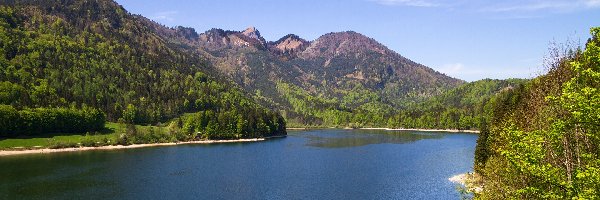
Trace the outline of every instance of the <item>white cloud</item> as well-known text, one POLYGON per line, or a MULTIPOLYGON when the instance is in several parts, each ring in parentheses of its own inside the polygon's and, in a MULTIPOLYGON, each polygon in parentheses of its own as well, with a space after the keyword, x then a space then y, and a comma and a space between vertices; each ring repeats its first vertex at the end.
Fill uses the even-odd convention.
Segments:
POLYGON ((404 6, 423 7, 435 7, 440 6, 440 4, 426 0, 370 0, 382 5, 397 6, 404 6))
POLYGON ((175 11, 162 11, 164 12, 160 12, 156 13, 150 17, 150 19, 158 21, 166 21, 171 22, 175 20, 174 15, 175 15, 179 12, 175 11))

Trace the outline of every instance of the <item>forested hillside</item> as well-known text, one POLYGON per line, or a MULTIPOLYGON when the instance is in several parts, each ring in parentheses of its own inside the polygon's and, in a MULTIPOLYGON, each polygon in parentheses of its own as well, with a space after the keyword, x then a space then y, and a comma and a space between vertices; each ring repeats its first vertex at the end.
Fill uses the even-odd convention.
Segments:
MULTIPOLYGON (((373 127, 406 128, 457 129, 479 129, 483 115, 489 108, 485 106, 491 98, 501 91, 509 89, 527 81, 522 79, 496 80, 487 79, 465 84, 423 101, 410 104, 404 108, 394 107, 381 102, 381 97, 375 93, 365 89, 360 86, 344 92, 343 100, 321 97, 316 97, 298 87, 280 82, 276 85, 279 92, 290 102, 294 111, 302 116, 316 116, 312 118, 302 118, 302 121, 315 124, 322 124, 330 126, 373 127), (353 109, 347 105, 361 101, 361 105, 353 109)), ((300 122, 288 118, 290 126, 303 126, 300 122)))
POLYGON ((388 120, 388 127, 428 128, 459 129, 479 129, 483 120, 483 116, 490 109, 488 103, 491 98, 502 91, 509 90, 527 81, 524 79, 511 79, 503 80, 485 79, 462 85, 437 96, 435 96, 423 102, 410 106, 406 109, 400 110, 398 113, 388 120))
POLYGON ((483 199, 600 199, 600 32, 600 28, 591 28, 592 38, 588 40, 584 50, 569 50, 564 58, 552 63, 549 73, 519 86, 505 91, 490 101, 490 109, 477 144, 475 170, 482 178, 483 193, 476 196, 483 199))
MULTIPOLYGON (((17 121, 25 117, 18 113, 33 113, 18 111, 39 108, 99 109, 108 120, 139 124, 155 124, 172 119, 189 112, 202 112, 202 124, 188 124, 189 133, 202 132, 206 138, 213 132, 206 131, 205 126, 231 132, 229 138, 238 137, 267 136, 285 133, 285 122, 280 115, 256 104, 231 82, 221 76, 199 55, 170 38, 165 38, 166 33, 178 34, 183 30, 166 28, 140 16, 131 15, 119 5, 110 0, 86 1, 0 1, 0 103, 4 104, 2 111, 21 116, 17 121)), ((47 109, 32 119, 44 118, 44 112, 53 110, 47 109)), ((19 131, 9 131, 4 134, 17 134, 19 131)))
POLYGON ((206 56, 215 67, 228 76, 263 105, 285 113, 285 118, 294 126, 353 126, 357 124, 368 126, 380 126, 385 125, 387 117, 392 115, 396 109, 403 109, 414 103, 421 102, 464 83, 463 81, 447 76, 401 56, 373 39, 352 31, 329 33, 322 36, 313 41, 307 41, 296 35, 289 34, 276 41, 267 42, 256 28, 251 27, 243 31, 227 31, 219 29, 212 29, 200 34, 181 34, 177 37, 169 36, 183 44, 195 47, 198 54, 206 56))

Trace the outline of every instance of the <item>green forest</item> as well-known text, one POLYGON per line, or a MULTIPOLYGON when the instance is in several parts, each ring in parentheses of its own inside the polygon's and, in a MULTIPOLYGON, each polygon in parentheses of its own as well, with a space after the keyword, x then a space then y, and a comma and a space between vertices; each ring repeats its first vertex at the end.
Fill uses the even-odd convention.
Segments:
POLYGON ((212 72, 203 59, 165 40, 136 16, 131 15, 111 1, 78 1, 63 5, 56 1, 23 1, 11 6, 0 5, 0 97, 2 125, 0 136, 30 136, 39 134, 59 132, 66 133, 80 133, 100 131, 106 121, 131 124, 152 125, 168 124, 172 121, 183 120, 183 123, 173 123, 183 132, 197 135, 188 139, 265 137, 285 134, 285 122, 280 115, 257 104, 232 83, 212 72), (186 113, 198 113, 181 117, 186 113))
POLYGON ((475 159, 475 170, 480 177, 480 184, 484 189, 482 193, 475 196, 481 199, 596 199, 600 198, 600 108, 600 27, 590 29, 592 38, 588 40, 585 49, 566 49, 564 57, 551 63, 549 73, 498 94, 489 101, 489 110, 485 113, 480 136, 477 143, 475 159))
POLYGON ((288 125, 291 126, 352 127, 356 128, 365 127, 412 128, 477 130, 481 124, 483 115, 487 109, 489 100, 500 91, 515 87, 528 81, 524 79, 513 79, 501 80, 485 79, 465 84, 420 102, 414 102, 401 108, 393 107, 388 104, 382 103, 381 96, 358 85, 350 91, 343 91, 344 96, 341 101, 334 98, 316 97, 298 87, 280 82, 277 86, 278 91, 293 106, 292 110, 300 116, 288 116, 288 125), (360 105, 353 109, 353 105, 360 105))

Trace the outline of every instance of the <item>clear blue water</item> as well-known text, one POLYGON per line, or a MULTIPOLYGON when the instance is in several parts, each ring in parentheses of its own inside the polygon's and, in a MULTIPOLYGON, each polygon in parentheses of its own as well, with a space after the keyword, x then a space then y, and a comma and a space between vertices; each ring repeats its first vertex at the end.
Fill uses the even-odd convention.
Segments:
POLYGON ((471 134, 350 130, 312 130, 308 131, 289 131, 289 137, 251 143, 221 144, 202 144, 105 151, 95 151, 0 157, 0 199, 456 199, 460 197, 455 184, 448 181, 449 177, 472 170, 473 157, 477 135, 471 134))

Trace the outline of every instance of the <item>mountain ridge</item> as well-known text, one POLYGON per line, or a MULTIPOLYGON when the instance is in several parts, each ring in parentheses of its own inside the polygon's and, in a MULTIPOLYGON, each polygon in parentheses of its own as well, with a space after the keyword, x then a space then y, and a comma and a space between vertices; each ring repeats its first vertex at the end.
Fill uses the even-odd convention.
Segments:
MULTIPOLYGON (((284 94, 277 90, 277 85, 281 83, 290 84, 297 87, 313 97, 319 96, 341 103, 349 91, 361 88, 354 92, 372 93, 378 97, 371 99, 396 109, 401 108, 411 102, 419 101, 440 94, 446 90, 465 83, 465 81, 450 77, 402 56, 374 39, 353 31, 333 32, 325 34, 312 41, 308 41, 295 34, 288 34, 275 41, 266 41, 262 36, 257 28, 250 26, 246 29, 241 31, 233 31, 214 28, 199 34, 197 42, 193 42, 193 47, 199 54, 206 55, 215 68, 230 78, 258 100, 264 105, 273 109, 291 111, 296 114, 293 103, 283 98, 284 94)), ((367 100, 359 102, 345 103, 348 108, 340 108, 336 110, 353 110, 368 102, 367 100)))
MULTIPOLYGON (((170 28, 159 24, 143 16, 131 14, 112 0, 92 1, 66 1, 72 6, 53 6, 55 1, 42 2, 25 0, 18 3, 41 5, 48 11, 66 17, 81 30, 92 30, 122 41, 125 45, 137 47, 160 61, 168 58, 178 62, 192 56, 195 61, 187 61, 180 65, 199 69, 222 82, 230 82, 241 89, 245 95, 267 108, 283 113, 286 118, 299 124, 326 125, 328 118, 339 116, 348 116, 329 125, 344 126, 351 122, 366 120, 374 123, 377 116, 389 117, 413 104, 435 96, 464 83, 464 81, 447 76, 423 65, 406 58, 373 39, 353 31, 327 33, 312 41, 308 41, 294 34, 288 34, 275 41, 266 41, 258 29, 252 26, 240 31, 233 31, 214 28, 201 33, 192 28, 179 26, 170 28), (93 8, 99 12, 90 15, 94 20, 79 16, 82 12, 79 7, 93 8), (114 9, 97 9, 91 4, 99 2, 103 5, 112 5, 114 9), (99 24, 91 26, 85 24, 87 19, 99 24)), ((118 108, 112 108, 111 119, 119 118, 118 108)), ((153 63, 153 67, 170 65, 171 62, 153 63)), ((145 96, 151 95, 152 88, 144 88, 145 96)), ((181 112, 170 111, 171 115, 181 112)))

